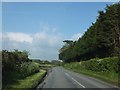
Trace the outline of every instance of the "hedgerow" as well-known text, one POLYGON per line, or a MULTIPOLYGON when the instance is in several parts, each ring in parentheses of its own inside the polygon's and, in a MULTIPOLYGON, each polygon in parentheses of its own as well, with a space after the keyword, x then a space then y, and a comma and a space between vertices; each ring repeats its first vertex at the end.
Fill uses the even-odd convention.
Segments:
POLYGON ((109 58, 97 59, 93 59, 86 61, 81 62, 81 66, 88 70, 96 71, 105 72, 113 72, 118 73, 118 67, 120 66, 118 62, 120 60, 116 57, 112 57, 114 58, 109 58))

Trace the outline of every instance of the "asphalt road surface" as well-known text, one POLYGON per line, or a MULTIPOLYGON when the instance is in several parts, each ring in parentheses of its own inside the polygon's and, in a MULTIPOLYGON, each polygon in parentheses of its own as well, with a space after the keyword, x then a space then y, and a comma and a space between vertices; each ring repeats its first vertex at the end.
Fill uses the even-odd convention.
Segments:
POLYGON ((93 78, 92 77, 80 74, 67 70, 62 67, 54 67, 52 70, 46 77, 42 84, 41 84, 36 88, 41 88, 42 85, 43 90, 45 89, 43 88, 114 88, 113 90, 116 88, 118 88, 118 87, 107 83, 97 79, 93 78))

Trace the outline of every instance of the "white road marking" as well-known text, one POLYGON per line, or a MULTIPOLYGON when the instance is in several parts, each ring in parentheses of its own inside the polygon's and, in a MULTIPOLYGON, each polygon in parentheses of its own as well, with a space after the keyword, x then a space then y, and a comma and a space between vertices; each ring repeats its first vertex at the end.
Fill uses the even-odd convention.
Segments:
POLYGON ((64 73, 68 76, 70 75, 68 73, 64 73))
POLYGON ((86 87, 80 83, 67 73, 64 74, 69 77, 79 85, 83 87, 84 88, 86 87))

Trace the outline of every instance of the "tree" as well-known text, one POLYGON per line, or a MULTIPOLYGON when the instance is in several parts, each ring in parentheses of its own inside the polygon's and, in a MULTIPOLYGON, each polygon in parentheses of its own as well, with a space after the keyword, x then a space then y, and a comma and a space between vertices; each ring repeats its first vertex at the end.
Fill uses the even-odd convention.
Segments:
POLYGON ((106 6, 106 7, 105 11, 100 11, 98 12, 99 14, 97 18, 95 23, 92 23, 92 24, 87 30, 84 34, 78 41, 74 42, 70 40, 64 40, 65 44, 60 50, 59 55, 59 59, 63 60, 64 62, 68 62, 84 60, 88 60, 92 58, 97 58, 95 57, 101 58, 115 56, 120 56, 120 23, 117 21, 120 21, 120 17, 119 13, 120 9, 120 5, 118 2, 117 4, 109 5, 111 6, 106 6))

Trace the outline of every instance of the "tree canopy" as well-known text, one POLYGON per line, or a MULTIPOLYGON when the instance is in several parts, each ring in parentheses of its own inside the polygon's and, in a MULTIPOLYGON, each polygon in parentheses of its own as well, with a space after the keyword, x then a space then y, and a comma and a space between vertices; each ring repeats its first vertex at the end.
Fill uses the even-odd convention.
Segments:
POLYGON ((95 23, 92 23, 92 24, 87 30, 81 38, 79 38, 79 40, 75 42, 72 42, 75 44, 71 45, 66 45, 66 44, 60 49, 59 58, 60 59, 66 62, 77 61, 83 60, 87 60, 89 59, 98 57, 99 58, 115 56, 119 54, 120 50, 120 29, 118 21, 120 20, 120 5, 119 3, 108 6, 108 4, 105 9, 105 11, 98 11, 99 14, 97 18, 95 23))

